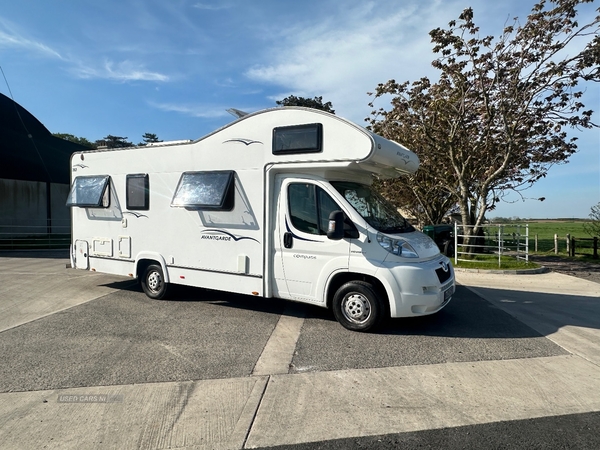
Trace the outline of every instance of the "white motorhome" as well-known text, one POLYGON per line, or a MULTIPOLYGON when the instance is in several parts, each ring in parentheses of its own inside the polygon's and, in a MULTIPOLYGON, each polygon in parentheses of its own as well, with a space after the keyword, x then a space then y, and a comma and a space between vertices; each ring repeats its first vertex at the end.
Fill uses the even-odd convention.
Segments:
POLYGON ((374 177, 392 177, 417 171, 419 158, 400 144, 392 142, 337 116, 313 108, 285 107, 251 113, 200 139, 152 146, 78 152, 71 157, 72 184, 67 203, 72 209, 71 264, 75 268, 139 278, 144 292, 153 299, 165 298, 172 283, 266 297, 276 297, 331 308, 337 320, 348 329, 365 331, 376 327, 384 317, 405 317, 432 314, 446 306, 455 290, 454 272, 450 262, 430 238, 416 230, 371 187, 374 177))

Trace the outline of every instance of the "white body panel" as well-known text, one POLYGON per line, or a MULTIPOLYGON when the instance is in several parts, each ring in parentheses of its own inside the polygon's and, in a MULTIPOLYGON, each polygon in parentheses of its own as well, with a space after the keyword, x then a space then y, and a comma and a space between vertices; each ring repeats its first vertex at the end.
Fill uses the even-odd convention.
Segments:
POLYGON ((339 277, 376 280, 385 290, 392 318, 437 312, 449 299, 446 291, 454 289, 454 276, 448 259, 438 253, 434 243, 419 232, 404 237, 418 250, 420 258, 411 260, 388 253, 376 240, 377 233, 328 181, 333 180, 359 181, 370 185, 373 175, 387 177, 416 172, 419 162, 416 155, 400 145, 385 139, 334 115, 306 108, 278 108, 247 115, 199 140, 131 148, 91 151, 74 154, 71 161, 73 181, 78 177, 109 176, 109 206, 72 206, 72 265, 77 268, 134 277, 140 277, 139 268, 148 261, 161 266, 166 282, 269 297, 273 296, 327 306, 339 277), (358 238, 336 240, 294 229, 289 211, 288 187, 295 183, 318 187, 346 214, 358 231, 358 238), (211 210, 171 206, 183 172, 232 171, 234 195, 232 210, 211 210), (322 133, 319 151, 273 154, 274 128, 320 123, 322 133), (147 176, 149 184, 148 208, 127 209, 127 175, 147 176), (442 267, 449 267, 449 275, 442 280, 435 272, 442 267), (294 238, 291 249, 284 245, 285 234, 294 238))

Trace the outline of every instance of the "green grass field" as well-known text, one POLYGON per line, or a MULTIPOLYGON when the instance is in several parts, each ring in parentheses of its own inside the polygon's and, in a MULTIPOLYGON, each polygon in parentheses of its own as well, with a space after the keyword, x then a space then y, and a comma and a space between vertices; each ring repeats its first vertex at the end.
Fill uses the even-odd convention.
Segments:
POLYGON ((526 233, 525 225, 528 224, 529 248, 529 252, 533 254, 536 253, 535 240, 537 234, 537 254, 554 254, 555 245, 554 236, 557 234, 558 254, 567 256, 567 235, 575 239, 576 256, 584 256, 593 254, 593 242, 590 235, 585 232, 584 228, 585 222, 580 220, 569 221, 567 220, 531 220, 531 221, 515 223, 508 223, 503 225, 503 230, 504 234, 516 233, 521 235, 521 241, 524 241, 524 237, 526 233))
POLYGON ((554 221, 543 221, 537 222, 529 221, 529 235, 533 237, 536 233, 540 239, 553 239, 555 234, 564 237, 568 234, 575 237, 586 238, 590 237, 584 230, 584 226, 585 222, 581 221, 564 222, 554 221))
POLYGON ((593 241, 585 240, 592 238, 584 229, 585 222, 581 221, 538 221, 540 222, 529 221, 529 227, 530 247, 534 252, 535 238, 536 234, 538 238, 538 253, 554 253, 554 235, 558 235, 558 250, 560 254, 566 254, 567 250, 567 243, 566 239, 567 235, 575 239, 576 253, 592 255, 593 249, 593 241))
MULTIPOLYGON (((528 254, 533 255, 555 255, 555 243, 554 236, 557 235, 558 252, 556 255, 566 258, 570 257, 567 251, 567 235, 575 239, 575 258, 600 263, 600 259, 593 259, 593 248, 594 242, 584 229, 585 222, 580 220, 533 220, 529 221, 505 223, 501 225, 504 256, 501 261, 501 268, 524 268, 520 265, 528 265, 523 261, 516 261, 514 256, 525 257, 525 236, 528 235, 529 239, 528 254), (537 252, 536 249, 536 234, 537 236, 537 252)), ((468 249, 462 249, 465 253, 459 255, 459 259, 465 259, 456 266, 459 267, 486 269, 493 265, 498 266, 497 253, 499 249, 498 234, 500 229, 498 224, 492 224, 485 228, 485 243, 478 243, 485 245, 487 256, 483 257, 467 255, 468 249), (495 252, 494 256, 488 255, 495 252)))

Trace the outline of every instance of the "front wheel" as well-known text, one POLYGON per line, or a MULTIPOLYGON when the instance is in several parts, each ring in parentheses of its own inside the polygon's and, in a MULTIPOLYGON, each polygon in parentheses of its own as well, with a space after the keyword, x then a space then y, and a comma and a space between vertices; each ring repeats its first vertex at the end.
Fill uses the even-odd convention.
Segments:
POLYGON ((355 331, 370 331, 376 329, 384 319, 385 307, 381 298, 370 283, 359 281, 352 281, 345 284, 339 288, 334 297, 332 307, 334 315, 338 322, 347 329, 355 331))
POLYGON ((164 299, 168 290, 168 283, 166 283, 162 269, 160 265, 152 264, 147 267, 141 280, 142 289, 147 296, 153 299, 164 299))

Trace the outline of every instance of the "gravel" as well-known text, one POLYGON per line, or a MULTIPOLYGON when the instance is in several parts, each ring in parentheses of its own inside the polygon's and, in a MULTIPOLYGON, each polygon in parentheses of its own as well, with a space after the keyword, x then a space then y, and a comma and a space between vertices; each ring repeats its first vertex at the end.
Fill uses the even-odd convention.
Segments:
POLYGON ((553 271, 573 276, 593 282, 600 283, 600 258, 597 263, 584 261, 575 259, 557 256, 547 255, 531 255, 530 259, 548 268, 553 271))

